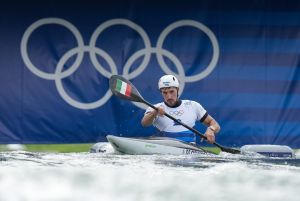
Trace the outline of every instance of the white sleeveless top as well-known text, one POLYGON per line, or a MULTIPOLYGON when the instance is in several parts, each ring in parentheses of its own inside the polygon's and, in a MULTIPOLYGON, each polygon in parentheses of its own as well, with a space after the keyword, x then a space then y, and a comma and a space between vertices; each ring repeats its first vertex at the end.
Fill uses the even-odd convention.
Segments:
MULTIPOLYGON (((207 112, 202 106, 202 105, 197 102, 189 100, 182 100, 181 105, 177 107, 173 108, 169 107, 163 102, 154 105, 157 107, 163 107, 165 112, 170 115, 182 122, 191 127, 194 127, 196 121, 200 121, 206 114, 207 116, 207 112)), ((153 125, 159 130, 164 132, 179 133, 184 131, 188 131, 188 129, 177 123, 165 116, 158 116, 153 120, 153 125)), ((150 112, 154 109, 150 107, 146 110, 145 114, 149 113, 150 112)))

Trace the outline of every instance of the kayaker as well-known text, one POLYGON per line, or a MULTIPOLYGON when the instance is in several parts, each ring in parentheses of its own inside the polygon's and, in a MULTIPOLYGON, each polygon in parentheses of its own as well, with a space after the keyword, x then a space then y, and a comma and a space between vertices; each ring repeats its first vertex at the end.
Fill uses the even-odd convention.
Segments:
POLYGON ((143 126, 148 126, 152 125, 156 127, 160 132, 163 136, 176 138, 188 142, 195 142, 195 136, 192 131, 189 130, 181 125, 166 117, 164 117, 164 113, 167 113, 191 127, 194 127, 196 122, 199 121, 204 124, 207 128, 205 134, 209 143, 215 143, 215 134, 220 131, 220 127, 216 120, 211 116, 208 113, 202 106, 201 104, 195 101, 189 100, 180 100, 178 96, 179 86, 179 81, 175 76, 171 75, 164 75, 159 79, 158 83, 158 87, 163 97, 164 102, 158 103, 154 106, 158 107, 158 111, 151 108, 152 107, 147 108, 143 118, 141 122, 143 126))

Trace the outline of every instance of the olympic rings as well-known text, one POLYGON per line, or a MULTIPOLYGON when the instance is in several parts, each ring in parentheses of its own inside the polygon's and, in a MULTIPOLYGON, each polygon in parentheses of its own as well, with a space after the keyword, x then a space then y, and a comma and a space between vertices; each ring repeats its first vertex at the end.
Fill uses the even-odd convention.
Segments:
MULTIPOLYGON (((92 35, 88 46, 84 45, 84 41, 81 34, 75 26, 66 20, 59 18, 43 18, 33 23, 27 28, 22 37, 20 50, 22 58, 26 66, 32 73, 41 78, 48 80, 54 80, 57 89, 62 98, 69 104, 80 109, 94 109, 102 106, 109 100, 112 95, 109 89, 102 98, 97 101, 89 103, 80 102, 70 97, 63 88, 62 80, 75 72, 79 67, 82 62, 85 52, 89 53, 92 63, 97 71, 102 75, 107 78, 114 74, 118 74, 117 66, 111 56, 102 49, 96 47, 96 41, 104 30, 115 25, 124 25, 136 31, 141 37, 144 43, 145 47, 135 52, 126 62, 123 69, 122 76, 128 79, 133 79, 140 75, 146 68, 150 61, 151 54, 155 54, 159 64, 164 73, 169 74, 173 74, 177 76, 181 84, 179 95, 181 95, 186 82, 193 82, 201 80, 210 74, 216 66, 219 58, 219 47, 218 42, 213 32, 208 27, 201 23, 193 20, 180 20, 173 23, 166 27, 161 33, 158 39, 156 47, 152 47, 149 37, 142 27, 131 21, 126 19, 115 19, 109 20, 99 25, 95 30, 92 35), (203 71, 196 75, 186 77, 183 65, 173 53, 163 48, 164 41, 169 33, 175 29, 183 26, 190 26, 198 29, 207 35, 212 44, 213 52, 212 58, 208 66, 203 71), (37 28, 50 24, 54 24, 62 26, 68 29, 75 37, 77 43, 77 47, 75 47, 66 52, 59 60, 56 66, 54 73, 49 73, 41 70, 33 64, 28 54, 28 42, 31 35, 37 28), (177 69, 178 74, 172 71, 167 65, 164 60, 164 56, 171 60, 177 69), (63 67, 70 57, 76 54, 77 55, 73 64, 67 69, 63 71, 63 67), (108 72, 97 60, 96 55, 101 56, 107 63, 110 69, 108 72), (134 62, 142 56, 144 57, 140 65, 131 72, 130 69, 134 62)), ((137 107, 145 108, 145 106, 139 103, 134 103, 137 107)))
POLYGON ((184 114, 184 111, 182 110, 177 110, 173 111, 170 111, 169 114, 171 115, 180 116, 184 114))

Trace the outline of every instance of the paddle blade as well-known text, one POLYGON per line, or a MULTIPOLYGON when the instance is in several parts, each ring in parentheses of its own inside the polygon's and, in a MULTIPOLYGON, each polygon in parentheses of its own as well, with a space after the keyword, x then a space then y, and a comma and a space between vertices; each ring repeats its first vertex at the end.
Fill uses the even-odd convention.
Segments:
POLYGON ((241 154, 241 151, 237 149, 227 147, 221 146, 223 147, 218 147, 224 152, 225 152, 233 154, 241 154))
POLYGON ((140 94, 131 82, 127 80, 121 76, 117 75, 114 75, 110 77, 109 83, 110 89, 114 95, 118 96, 118 97, 123 99, 132 101, 137 102, 143 102, 144 100, 140 94))

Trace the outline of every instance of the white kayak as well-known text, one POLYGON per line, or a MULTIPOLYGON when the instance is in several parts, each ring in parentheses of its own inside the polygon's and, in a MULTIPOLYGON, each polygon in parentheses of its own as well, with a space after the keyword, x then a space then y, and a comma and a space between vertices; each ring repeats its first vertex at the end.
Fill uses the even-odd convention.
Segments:
POLYGON ((120 153, 127 154, 135 154, 133 155, 142 154, 161 154, 184 155, 188 155, 192 154, 207 153, 204 150, 192 144, 172 138, 162 137, 137 138, 133 138, 121 137, 110 135, 105 136, 114 149, 116 151, 120 153))
MULTIPOLYGON (((107 145, 111 145, 110 149, 117 153, 138 155, 147 154, 161 154, 184 155, 197 154, 210 153, 199 147, 193 144, 178 140, 179 139, 164 137, 158 137, 138 138, 118 137, 120 136, 107 135, 106 137, 109 143, 100 142, 93 145, 90 151, 95 153, 100 152, 105 153, 108 149, 107 145)), ((247 155, 255 153, 269 157, 294 158, 295 156, 294 150, 287 146, 279 145, 273 145, 265 144, 257 145, 245 145, 240 148, 240 154, 247 155)))

